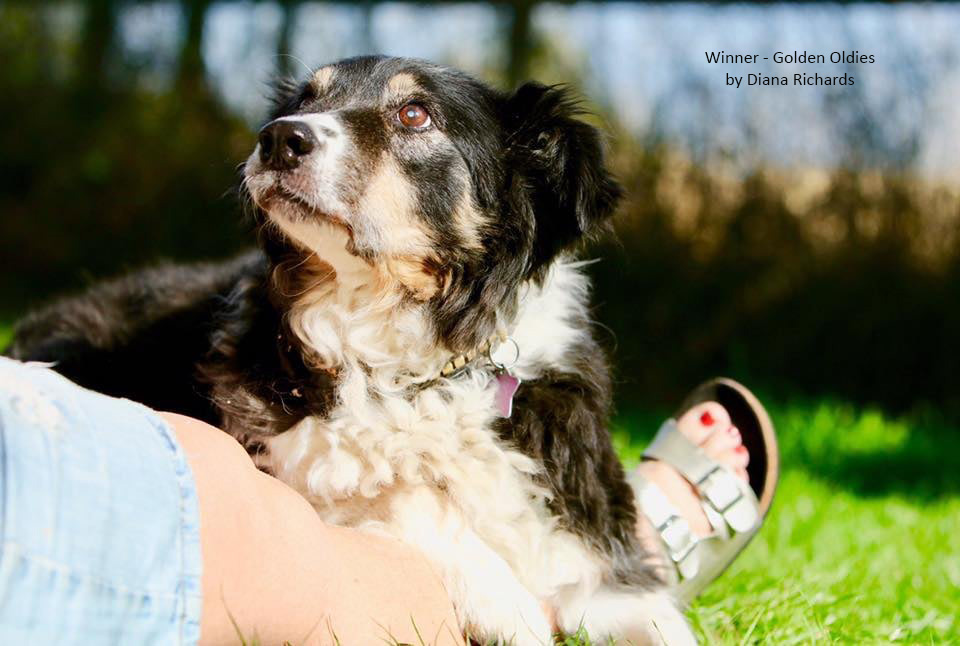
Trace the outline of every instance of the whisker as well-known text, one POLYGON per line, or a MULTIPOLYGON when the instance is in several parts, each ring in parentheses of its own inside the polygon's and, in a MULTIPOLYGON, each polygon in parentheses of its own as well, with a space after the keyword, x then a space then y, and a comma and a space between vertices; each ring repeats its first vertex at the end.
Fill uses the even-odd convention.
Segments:
POLYGON ((312 74, 313 72, 312 68, 308 65, 301 59, 293 54, 285 53, 279 53, 274 56, 279 57, 287 57, 292 59, 302 65, 307 72, 308 75, 312 74))

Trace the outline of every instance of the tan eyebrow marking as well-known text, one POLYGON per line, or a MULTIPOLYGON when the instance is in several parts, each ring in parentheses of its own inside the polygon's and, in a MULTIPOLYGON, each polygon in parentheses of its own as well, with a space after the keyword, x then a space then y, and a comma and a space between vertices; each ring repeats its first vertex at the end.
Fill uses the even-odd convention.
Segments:
POLYGON ((395 75, 388 81, 384 98, 385 100, 401 98, 406 98, 414 94, 423 92, 422 88, 411 74, 404 72, 395 75))
POLYGON ((328 87, 332 80, 335 74, 335 68, 332 66, 326 66, 316 71, 313 75, 310 82, 314 89, 318 91, 322 91, 328 87))

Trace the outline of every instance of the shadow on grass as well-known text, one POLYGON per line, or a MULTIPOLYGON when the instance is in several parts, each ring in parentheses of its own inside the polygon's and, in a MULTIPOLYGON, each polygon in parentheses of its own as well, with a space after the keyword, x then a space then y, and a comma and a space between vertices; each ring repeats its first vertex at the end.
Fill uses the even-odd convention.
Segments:
POLYGON ((783 456, 786 468, 797 467, 816 477, 862 496, 896 495, 927 501, 960 495, 960 429, 949 426, 935 415, 929 413, 891 420, 874 411, 857 411, 850 406, 821 405, 811 417, 813 423, 808 431, 813 437, 804 437, 802 430, 790 427, 800 421, 794 418, 785 428, 783 456), (826 419, 833 422, 825 430, 816 427, 826 419))

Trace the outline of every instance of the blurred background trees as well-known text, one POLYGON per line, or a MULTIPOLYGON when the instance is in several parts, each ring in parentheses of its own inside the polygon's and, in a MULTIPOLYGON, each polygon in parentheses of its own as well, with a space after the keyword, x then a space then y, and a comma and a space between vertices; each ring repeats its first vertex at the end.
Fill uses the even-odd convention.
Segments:
POLYGON ((609 136, 615 167, 629 193, 618 220, 618 236, 593 248, 598 319, 617 361, 620 406, 666 405, 709 374, 729 373, 778 396, 828 395, 898 411, 933 405, 959 417, 960 206, 954 153, 960 140, 957 110, 960 11, 944 6, 751 6, 513 2, 412 4, 218 1, 205 0, 148 2, 92 0, 85 2, 8 2, 0 7, 0 254, 0 320, 11 321, 29 306, 107 275, 157 260, 223 257, 253 242, 236 200, 237 166, 248 156, 265 109, 266 83, 275 74, 302 76, 307 66, 368 51, 421 56, 457 65, 505 87, 529 76, 580 87, 609 136), (856 75, 853 88, 725 88, 725 67, 704 64, 704 50, 772 51, 856 49, 877 55, 877 64, 808 71, 856 75))

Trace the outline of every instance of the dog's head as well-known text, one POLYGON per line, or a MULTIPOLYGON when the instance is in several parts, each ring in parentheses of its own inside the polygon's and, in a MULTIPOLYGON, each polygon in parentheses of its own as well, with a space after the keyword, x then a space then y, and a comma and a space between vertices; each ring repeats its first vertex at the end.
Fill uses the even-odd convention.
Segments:
POLYGON ((529 82, 510 94, 500 93, 457 71, 417 60, 365 56, 322 67, 301 85, 281 88, 273 118, 260 132, 258 144, 245 165, 245 184, 264 221, 276 226, 299 246, 323 255, 332 231, 346 232, 346 253, 389 277, 398 287, 430 309, 439 338, 452 349, 467 350, 489 336, 501 318, 509 317, 519 286, 527 279, 536 279, 559 253, 600 228, 613 211, 621 192, 605 167, 599 132, 578 119, 578 108, 564 90, 529 82))

